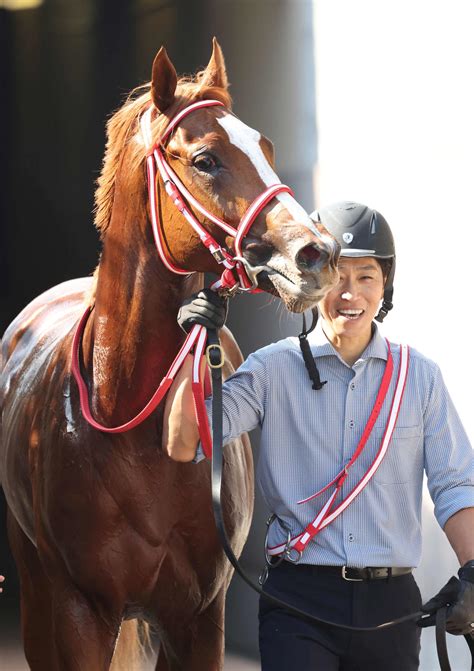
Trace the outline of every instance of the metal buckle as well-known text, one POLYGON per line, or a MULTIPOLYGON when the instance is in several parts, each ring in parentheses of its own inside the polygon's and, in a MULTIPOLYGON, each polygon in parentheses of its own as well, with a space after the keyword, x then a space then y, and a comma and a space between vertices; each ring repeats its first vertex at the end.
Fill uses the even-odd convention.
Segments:
POLYGON ((220 264, 225 262, 226 258, 222 249, 223 248, 218 247, 213 251, 211 253, 217 262, 220 264))
POLYGON ((301 559, 302 555, 302 551, 297 549, 293 547, 294 548, 289 548, 285 549, 284 553, 287 560, 292 563, 296 563, 301 559), (293 558, 292 554, 293 552, 297 554, 293 558))
POLYGON ((258 580, 259 585, 263 587, 263 586, 268 578, 269 572, 269 566, 265 565, 260 574, 258 580))
POLYGON ((287 538, 284 549, 280 555, 276 555, 276 558, 269 554, 267 549, 269 533, 271 524, 277 519, 277 514, 272 514, 267 520, 266 524, 267 528, 265 536, 264 546, 265 560, 265 565, 258 579, 260 585, 263 586, 268 577, 269 569, 279 566, 285 559, 289 559, 289 561, 297 561, 289 558, 289 554, 293 550, 290 546, 291 542, 291 531, 288 525, 281 520, 278 520, 287 533, 287 538))
POLYGON ((206 349, 206 359, 208 364, 210 368, 215 369, 223 368, 225 359, 223 349, 221 345, 216 343, 217 344, 210 344, 206 349), (214 350, 214 349, 219 351, 220 355, 220 359, 219 363, 215 364, 211 363, 210 350, 214 350))
POLYGON ((349 567, 345 566, 342 566, 341 574, 343 579, 347 581, 358 581, 356 582, 362 581, 363 583, 364 579, 365 578, 352 578, 348 577, 346 572, 349 567))
POLYGON ((277 515, 273 513, 267 520, 266 524, 267 528, 265 536, 264 547, 266 567, 271 568, 278 566, 285 558, 286 554, 290 548, 291 538, 291 531, 285 523, 281 522, 281 524, 287 533, 287 538, 284 549, 280 555, 276 555, 277 559, 273 559, 271 555, 268 552, 268 541, 270 528, 273 522, 277 519, 277 515))
POLYGON ((244 287, 240 286, 239 291, 243 293, 252 291, 258 287, 258 281, 257 276, 261 271, 267 268, 264 266, 260 266, 252 267, 249 263, 244 257, 240 256, 236 256, 232 258, 234 262, 239 262, 243 267, 247 276, 251 283, 251 287, 244 287))
POLYGON ((240 285, 237 283, 230 287, 223 287, 218 289, 218 291, 219 295, 225 298, 231 298, 236 294, 240 292, 240 285))

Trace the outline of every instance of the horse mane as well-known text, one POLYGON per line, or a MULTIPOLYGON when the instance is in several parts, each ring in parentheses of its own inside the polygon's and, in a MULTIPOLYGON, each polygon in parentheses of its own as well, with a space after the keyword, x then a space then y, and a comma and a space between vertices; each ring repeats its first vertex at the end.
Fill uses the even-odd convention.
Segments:
MULTIPOLYGON (((125 148, 131 148, 133 166, 137 167, 145 158, 144 146, 133 140, 138 128, 138 122, 141 114, 149 105, 151 101, 150 90, 152 84, 146 83, 131 92, 122 107, 117 110, 107 122, 107 141, 101 173, 97 181, 97 186, 95 194, 95 225, 103 239, 110 221, 114 198, 116 176, 121 157, 125 148)), ((193 102, 205 99, 216 99, 222 102, 230 109, 232 105, 231 97, 227 90, 206 85, 205 80, 206 71, 204 70, 193 76, 184 76, 179 79, 177 86, 174 103, 165 113, 158 114, 152 123, 152 133, 154 138, 158 138, 167 126, 169 119, 173 117, 182 109, 193 102)))

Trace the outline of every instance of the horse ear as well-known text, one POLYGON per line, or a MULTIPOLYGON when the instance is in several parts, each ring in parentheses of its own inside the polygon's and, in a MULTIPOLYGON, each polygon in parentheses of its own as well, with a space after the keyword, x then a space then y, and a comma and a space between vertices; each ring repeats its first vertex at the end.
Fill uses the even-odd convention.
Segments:
POLYGON ((176 71, 172 63, 167 54, 166 49, 162 46, 155 57, 152 68, 151 95, 152 100, 155 106, 160 112, 164 112, 174 102, 177 83, 177 76, 176 71))
POLYGON ((201 83, 203 86, 218 87, 227 90, 228 88, 228 82, 224 58, 222 50, 215 36, 213 39, 213 48, 210 60, 204 72, 201 83))

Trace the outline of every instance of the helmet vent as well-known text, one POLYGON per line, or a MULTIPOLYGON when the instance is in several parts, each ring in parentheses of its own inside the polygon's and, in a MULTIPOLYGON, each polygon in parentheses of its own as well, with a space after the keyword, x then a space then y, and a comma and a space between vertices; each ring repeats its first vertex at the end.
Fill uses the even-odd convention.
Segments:
POLYGON ((373 212, 371 220, 370 229, 370 234, 373 235, 376 233, 377 226, 378 222, 377 220, 377 216, 376 212, 373 212))

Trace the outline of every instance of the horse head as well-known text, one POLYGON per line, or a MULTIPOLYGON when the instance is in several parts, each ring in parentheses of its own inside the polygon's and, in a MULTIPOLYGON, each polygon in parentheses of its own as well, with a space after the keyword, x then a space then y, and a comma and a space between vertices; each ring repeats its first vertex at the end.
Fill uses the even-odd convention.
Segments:
MULTIPOLYGON (((225 65, 221 48, 214 38, 212 55, 207 67, 193 78, 179 78, 163 46, 155 57, 149 95, 153 104, 150 109, 150 140, 160 149, 167 164, 193 199, 189 207, 202 226, 230 255, 235 254, 234 236, 229 234, 229 228, 236 230, 252 203, 271 186, 282 184, 274 171, 274 150, 270 140, 238 119, 232 112, 225 65), (218 100, 222 105, 193 109, 192 113, 182 118, 169 134, 165 130, 181 111, 198 100, 218 100), (223 230, 215 222, 215 218, 227 223, 228 228, 223 230), (200 204, 200 211, 196 211, 194 204, 200 204)), ((334 284, 337 278, 338 245, 321 225, 315 225, 290 193, 283 188, 259 211, 241 245, 241 260, 247 272, 263 290, 280 297, 289 310, 299 312, 315 304, 334 284)), ((217 261, 203 246, 199 234, 188 225, 166 195, 163 180, 157 179, 157 186, 160 234, 167 254, 175 266, 187 271, 221 273, 217 261)))

